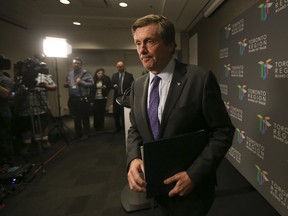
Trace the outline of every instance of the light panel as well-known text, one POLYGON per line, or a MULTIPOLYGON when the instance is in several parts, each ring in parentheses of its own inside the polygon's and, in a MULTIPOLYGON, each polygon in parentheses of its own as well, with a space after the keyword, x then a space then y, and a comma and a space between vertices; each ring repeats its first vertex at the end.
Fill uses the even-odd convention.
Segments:
POLYGON ((46 57, 62 57, 66 58, 68 55, 72 53, 72 47, 71 45, 67 43, 67 40, 63 38, 47 37, 45 38, 43 42, 43 53, 44 53, 46 57))

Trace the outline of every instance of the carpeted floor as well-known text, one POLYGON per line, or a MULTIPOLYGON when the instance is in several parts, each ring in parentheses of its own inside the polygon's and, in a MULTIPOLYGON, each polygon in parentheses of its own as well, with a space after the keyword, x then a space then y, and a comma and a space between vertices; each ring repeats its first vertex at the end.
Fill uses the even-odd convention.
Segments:
MULTIPOLYGON (((43 163, 43 167, 36 170, 34 179, 30 182, 16 186, 4 200, 4 205, 0 211, 0 216, 94 216, 160 216, 158 208, 151 209, 151 208, 130 212, 125 211, 121 202, 121 195, 127 183, 125 166, 125 145, 124 130, 113 134, 113 126, 111 116, 107 116, 106 120, 107 130, 103 132, 93 133, 89 139, 82 141, 70 142, 71 136, 71 132, 65 132, 66 137, 70 140, 68 144, 62 139, 55 141, 51 150, 46 150, 40 158, 43 163)), ((227 160, 224 160, 219 169, 219 184, 217 190, 217 198, 208 216, 250 216, 254 215, 269 216, 277 216, 279 215, 262 197, 233 167, 227 160)), ((68 118, 67 124, 70 129, 72 128, 71 123, 68 118)))

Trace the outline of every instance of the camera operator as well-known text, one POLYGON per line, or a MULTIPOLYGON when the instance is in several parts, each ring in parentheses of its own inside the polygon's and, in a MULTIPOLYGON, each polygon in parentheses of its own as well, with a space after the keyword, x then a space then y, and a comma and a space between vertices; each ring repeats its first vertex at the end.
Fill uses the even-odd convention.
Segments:
MULTIPOLYGON (((21 154, 27 154, 28 149, 32 142, 32 140, 41 142, 43 148, 50 148, 51 145, 48 139, 49 127, 50 113, 48 105, 48 91, 55 90, 57 86, 50 75, 39 73, 36 79, 37 82, 34 88, 30 88, 25 95, 25 97, 22 102, 18 106, 18 117, 19 127, 23 129, 21 133, 23 145, 21 154)), ((42 68, 44 63, 42 61, 42 68)), ((29 76, 27 74, 23 76, 29 76)))
POLYGON ((10 60, 5 59, 5 57, 0 54, 0 166, 7 164, 10 164, 12 161, 12 140, 11 129, 12 115, 11 113, 9 100, 12 92, 13 91, 14 83, 7 75, 6 77, 4 70, 6 69, 10 69, 11 65, 10 60))

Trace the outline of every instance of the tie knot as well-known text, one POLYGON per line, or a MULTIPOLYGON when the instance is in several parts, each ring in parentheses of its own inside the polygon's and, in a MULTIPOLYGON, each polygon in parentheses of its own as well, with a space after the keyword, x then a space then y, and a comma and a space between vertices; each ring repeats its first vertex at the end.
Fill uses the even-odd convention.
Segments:
POLYGON ((154 75, 153 81, 153 85, 158 85, 161 79, 160 77, 156 75, 155 77, 154 75))

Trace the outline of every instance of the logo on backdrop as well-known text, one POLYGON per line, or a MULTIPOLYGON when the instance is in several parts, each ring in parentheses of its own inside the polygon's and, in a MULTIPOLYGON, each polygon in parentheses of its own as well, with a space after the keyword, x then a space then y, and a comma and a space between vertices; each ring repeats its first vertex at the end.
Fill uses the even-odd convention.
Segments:
POLYGON ((261 21, 266 21, 268 17, 270 7, 271 7, 273 3, 269 2, 269 0, 266 0, 265 3, 260 4, 258 7, 259 9, 260 7, 261 15, 261 21))
POLYGON ((262 169, 257 165, 255 165, 257 170, 257 182, 260 183, 258 184, 262 186, 264 183, 264 182, 268 182, 270 180, 267 178, 268 172, 264 170, 260 170, 262 169))
POLYGON ((228 65, 224 65, 224 74, 227 79, 229 75, 229 73, 231 70, 230 64, 226 64, 228 65))
POLYGON ((238 42, 239 46, 239 52, 240 56, 243 56, 247 46, 248 45, 246 41, 247 39, 246 38, 244 39, 243 40, 238 42))
POLYGON ((219 84, 221 93, 225 95, 228 95, 228 85, 226 84, 219 84))
POLYGON ((246 131, 241 131, 240 129, 236 128, 236 132, 237 142, 240 144, 242 144, 245 139, 245 134, 244 136, 245 132, 246 131))
POLYGON ((247 49, 249 54, 250 53, 262 51, 267 49, 268 41, 268 36, 265 34, 251 39, 250 38, 247 42, 247 38, 242 39, 244 40, 238 41, 239 49, 239 55, 242 56, 245 54, 245 53, 247 49))
POLYGON ((243 118, 243 110, 233 106, 230 106, 229 109, 230 113, 229 111, 230 116, 242 122, 243 118))
POLYGON ((262 80, 265 80, 267 78, 269 71, 273 66, 269 63, 273 60, 271 59, 269 59, 265 61, 259 61, 258 63, 260 66, 260 76, 262 80))
POLYGON ((274 1, 275 3, 275 13, 277 13, 283 11, 284 9, 288 9, 288 1, 286 0, 276 0, 274 1))
POLYGON ((275 74, 275 78, 282 79, 288 78, 288 60, 283 60, 281 61, 275 61, 275 70, 274 68, 275 74))
POLYGON ((261 35, 257 37, 250 39, 249 38, 248 45, 248 52, 250 53, 262 51, 267 49, 268 42, 268 38, 267 34, 263 34, 265 35, 261 35))
POLYGON ((234 160, 240 164, 241 164, 241 159, 242 157, 241 152, 236 149, 232 146, 231 146, 228 151, 228 153, 234 160))
POLYGON ((231 29, 232 31, 231 24, 227 24, 229 25, 225 26, 224 30, 225 28, 225 38, 228 39, 230 35, 231 29))
POLYGON ((220 49, 219 54, 219 58, 221 59, 230 57, 229 56, 229 48, 222 48, 224 49, 220 49))
POLYGON ((231 33, 232 36, 235 35, 240 32, 244 31, 244 20, 243 18, 239 20, 232 24, 227 24, 229 25, 225 26, 224 31, 225 29, 225 37, 227 40, 230 36, 231 33))
POLYGON ((230 108, 230 103, 226 101, 224 101, 224 105, 225 105, 227 111, 229 112, 230 108))
POLYGON ((271 118, 267 116, 263 116, 259 114, 257 116, 259 119, 259 131, 263 134, 265 134, 267 130, 271 125, 270 122, 267 121, 271 119, 271 118))
POLYGON ((253 103, 261 105, 266 106, 267 97, 266 96, 267 94, 265 90, 249 89, 248 88, 248 93, 247 95, 248 101, 253 103))
POLYGON ((231 77, 236 77, 243 78, 244 76, 244 65, 234 65, 230 66, 231 73, 230 71, 231 77))
POLYGON ((288 210, 288 201, 287 197, 288 197, 287 185, 284 185, 280 184, 272 179, 272 180, 270 179, 271 184, 270 187, 270 194, 278 201, 281 206, 285 206, 288 210))
POLYGON ((246 88, 245 90, 246 86, 246 85, 241 86, 241 85, 236 86, 238 87, 239 90, 238 93, 239 91, 238 96, 241 101, 243 100, 245 95, 247 92, 246 88))
POLYGON ((274 121, 273 126, 273 138, 283 143, 288 144, 288 126, 278 123, 275 123, 274 121))
POLYGON ((247 136, 246 137, 246 148, 254 154, 263 160, 264 160, 265 151, 265 147, 261 144, 260 144, 251 138, 247 136))

